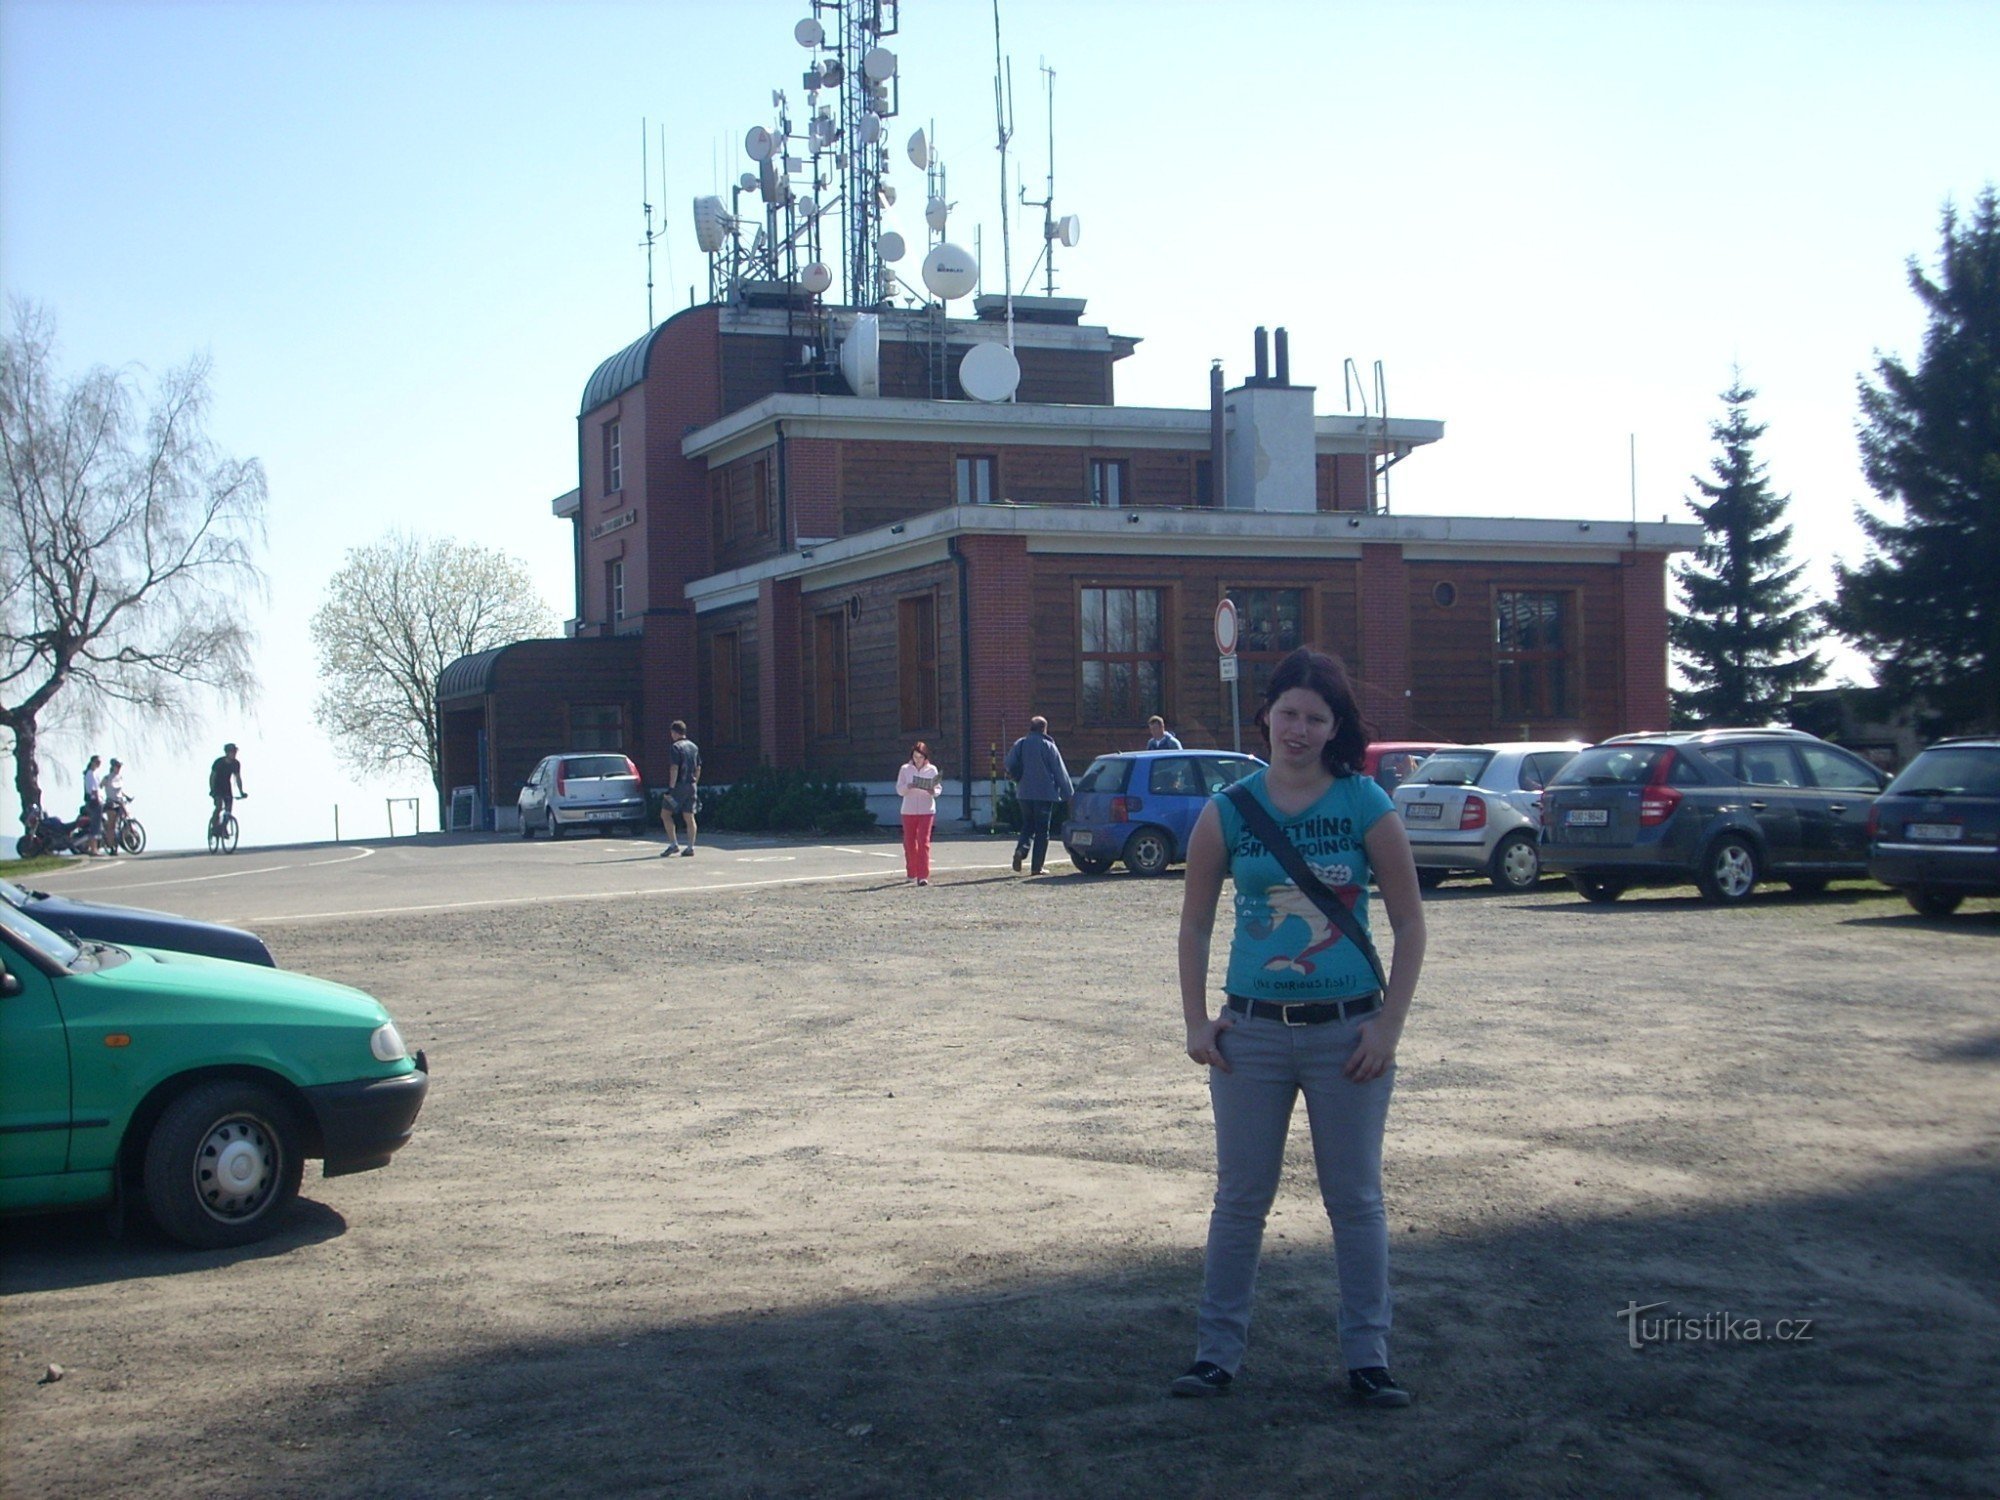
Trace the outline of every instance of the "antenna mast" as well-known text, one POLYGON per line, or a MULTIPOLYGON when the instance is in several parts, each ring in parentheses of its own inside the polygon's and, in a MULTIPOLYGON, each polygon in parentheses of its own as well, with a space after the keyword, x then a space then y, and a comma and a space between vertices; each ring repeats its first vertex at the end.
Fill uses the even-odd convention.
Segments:
POLYGON ((1005 318, 1007 347, 1011 352, 1014 342, 1013 292, 1011 274, 1011 238, 1009 230, 1012 206, 1009 200, 1007 173, 1007 152, 1013 129, 1011 78, 1011 64, 1002 58, 999 0, 993 0, 996 69, 994 87, 996 114, 997 149, 1000 155, 1000 214, 1003 254, 1002 283, 1006 299, 1005 318))
POLYGON ((653 207, 648 196, 650 175, 648 152, 648 123, 642 116, 642 211, 644 222, 644 246, 646 257, 647 329, 655 327, 654 304, 654 272, 653 249, 655 238, 653 207))

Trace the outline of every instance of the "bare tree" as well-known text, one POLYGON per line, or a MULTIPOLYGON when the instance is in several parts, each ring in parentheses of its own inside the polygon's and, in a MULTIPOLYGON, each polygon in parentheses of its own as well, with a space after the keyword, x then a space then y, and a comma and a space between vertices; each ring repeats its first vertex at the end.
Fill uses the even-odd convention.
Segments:
POLYGON ((442 804, 444 795, 437 690, 442 671, 455 659, 516 640, 553 633, 556 621, 522 563, 502 551, 456 541, 392 533, 374 544, 350 550, 311 622, 323 685, 314 714, 345 762, 362 771, 413 763, 426 766, 442 804))
POLYGON ((220 454, 205 433, 209 363, 199 357, 161 377, 143 422, 134 419, 139 400, 131 376, 97 366, 71 382, 56 374, 54 320, 33 304, 17 301, 0 356, 0 669, 0 725, 12 753, 22 813, 41 802, 37 745, 43 716, 54 706, 85 728, 122 709, 175 728, 186 728, 204 688, 241 702, 253 692, 252 635, 235 603, 245 592, 261 594, 264 579, 252 558, 263 537, 266 480, 260 462, 220 454))

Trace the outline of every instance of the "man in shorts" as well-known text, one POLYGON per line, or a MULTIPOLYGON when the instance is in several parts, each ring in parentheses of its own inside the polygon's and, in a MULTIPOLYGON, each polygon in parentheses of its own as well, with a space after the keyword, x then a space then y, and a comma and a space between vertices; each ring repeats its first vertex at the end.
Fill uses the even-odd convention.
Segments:
POLYGON ((668 764, 668 784, 662 803, 662 823, 671 841, 660 857, 682 856, 691 858, 695 852, 701 759, 698 745, 689 737, 685 722, 677 719, 669 725, 670 745, 668 764), (676 834, 682 828, 685 834, 684 846, 676 834))

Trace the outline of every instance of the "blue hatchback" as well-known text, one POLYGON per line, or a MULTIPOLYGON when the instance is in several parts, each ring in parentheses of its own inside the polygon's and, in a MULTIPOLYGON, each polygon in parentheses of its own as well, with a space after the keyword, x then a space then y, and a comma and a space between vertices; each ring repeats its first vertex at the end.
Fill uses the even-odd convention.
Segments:
POLYGON ((1254 756, 1223 751, 1171 750, 1131 752, 1099 756, 1076 783, 1063 839, 1072 862, 1084 873, 1103 874, 1120 858, 1135 875, 1158 875, 1186 857, 1187 840, 1206 801, 1265 764, 1254 756))

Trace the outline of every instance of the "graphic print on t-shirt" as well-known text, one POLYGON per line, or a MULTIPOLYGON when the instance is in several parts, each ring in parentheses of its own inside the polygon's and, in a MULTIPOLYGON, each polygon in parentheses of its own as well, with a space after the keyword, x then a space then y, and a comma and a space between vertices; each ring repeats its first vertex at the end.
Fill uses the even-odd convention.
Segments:
MULTIPOLYGON (((1325 913, 1293 883, 1270 886, 1265 897, 1271 918, 1268 924, 1254 920, 1246 924, 1251 935, 1262 940, 1273 937, 1292 917, 1305 923, 1307 945, 1292 954, 1279 953, 1265 960, 1264 970, 1308 975, 1316 972, 1312 957, 1342 940, 1325 913)), ((1362 891, 1347 863, 1308 866, 1351 913, 1362 891)))

